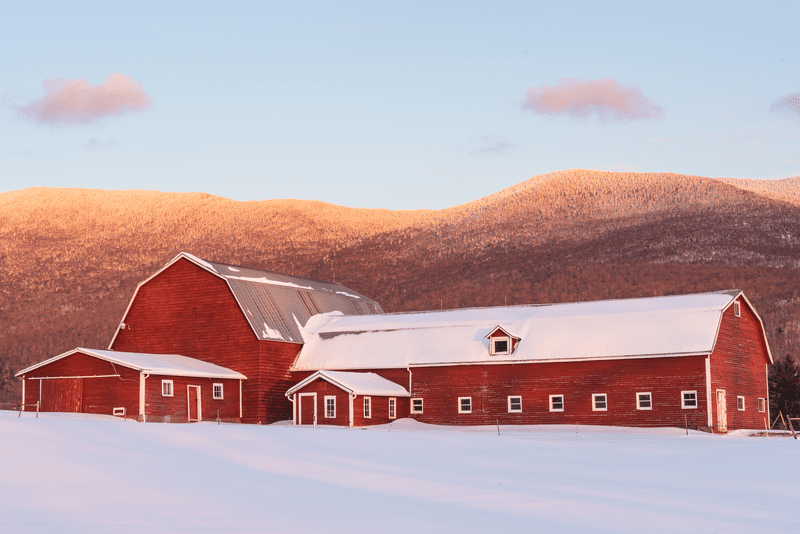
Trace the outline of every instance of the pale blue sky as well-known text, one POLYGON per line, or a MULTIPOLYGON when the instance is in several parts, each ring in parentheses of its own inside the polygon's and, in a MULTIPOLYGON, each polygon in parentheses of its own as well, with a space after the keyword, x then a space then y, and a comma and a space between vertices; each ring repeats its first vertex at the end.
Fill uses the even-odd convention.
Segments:
POLYGON ((800 6, 798 2, 712 3, 666 3, 656 6, 633 3, 374 2, 114 3, 5 1, 0 22, 0 191, 42 186, 201 191, 238 200, 281 198, 315 199, 347 206, 401 209, 446 207, 467 202, 543 173, 572 168, 673 173, 750 178, 800 176, 800 107, 770 111, 777 99, 800 92, 800 6), (152 101, 150 109, 100 118, 87 124, 40 124, 16 110, 45 96, 43 79, 78 79, 101 85, 111 73, 121 73, 139 83, 152 101), (664 113, 659 117, 618 120, 523 110, 527 89, 557 85, 561 79, 608 79, 625 88, 636 88, 664 113))

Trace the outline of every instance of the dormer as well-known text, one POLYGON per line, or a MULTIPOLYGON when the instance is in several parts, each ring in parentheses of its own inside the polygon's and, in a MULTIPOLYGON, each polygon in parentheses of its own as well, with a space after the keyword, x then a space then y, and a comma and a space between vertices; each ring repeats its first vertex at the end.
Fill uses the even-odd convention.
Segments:
POLYGON ((498 325, 487 334, 484 338, 489 340, 489 349, 490 355, 509 355, 513 353, 521 338, 514 336, 499 325, 498 325))

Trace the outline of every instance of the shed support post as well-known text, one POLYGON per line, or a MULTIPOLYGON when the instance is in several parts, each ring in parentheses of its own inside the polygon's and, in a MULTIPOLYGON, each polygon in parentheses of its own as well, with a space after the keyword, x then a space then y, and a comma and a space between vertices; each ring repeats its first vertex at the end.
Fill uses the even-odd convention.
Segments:
POLYGON ((144 372, 140 372, 140 377, 139 400, 139 414, 138 419, 143 422, 146 422, 145 405, 145 381, 148 375, 144 372))
POLYGON ((23 376, 22 383, 22 390, 21 407, 20 411, 24 411, 25 397, 25 389, 26 381, 24 377, 23 376))

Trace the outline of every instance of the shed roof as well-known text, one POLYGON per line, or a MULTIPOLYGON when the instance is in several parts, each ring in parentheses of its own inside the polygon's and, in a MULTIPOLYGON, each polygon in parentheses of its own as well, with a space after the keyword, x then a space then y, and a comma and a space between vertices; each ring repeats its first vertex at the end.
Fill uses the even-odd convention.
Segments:
POLYGON ((318 379, 323 379, 351 394, 399 397, 406 397, 410 396, 409 392, 403 387, 372 372, 356 372, 324 371, 316 372, 297 384, 287 391, 286 395, 289 396, 298 391, 310 383, 318 379))
POLYGON ((377 302, 336 283, 231 265, 205 260, 183 251, 151 277, 138 285, 143 285, 180 259, 186 259, 201 268, 225 280, 257 338, 261 340, 270 340, 303 343, 301 328, 314 314, 337 311, 346 314, 382 314, 383 310, 377 302))
POLYGON ((327 369, 331 370, 392 368, 425 365, 602 359, 710 354, 714 347, 722 313, 742 291, 730 290, 701 294, 554 304, 460 309, 440 311, 390 314, 375 316, 347 316, 331 313, 311 318, 304 331, 306 342, 291 370, 327 369), (521 340, 512 355, 490 355, 486 335, 498 325, 521 340))
POLYGON ((246 379, 245 375, 223 367, 189 357, 178 355, 120 352, 114 351, 80 348, 76 348, 17 372, 16 376, 20 376, 77 353, 83 354, 149 374, 192 377, 230 379, 246 379))

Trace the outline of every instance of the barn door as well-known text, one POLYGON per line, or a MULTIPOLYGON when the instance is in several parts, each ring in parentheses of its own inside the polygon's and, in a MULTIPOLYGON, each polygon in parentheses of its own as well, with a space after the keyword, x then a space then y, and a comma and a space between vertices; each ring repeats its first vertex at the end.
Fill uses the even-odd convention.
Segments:
POLYGON ((316 393, 301 393, 299 397, 298 424, 316 424, 316 393))
POLYGON ((200 390, 200 386, 195 386, 189 385, 187 387, 188 409, 188 421, 198 421, 202 420, 202 415, 200 390))
POLYGON ((79 378, 59 378, 57 379, 45 379, 41 380, 41 411, 52 412, 65 412, 80 413, 82 409, 83 385, 83 379, 79 378))
POLYGON ((717 390, 717 408, 718 430, 720 432, 727 432, 727 418, 726 395, 726 390, 717 390))

